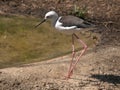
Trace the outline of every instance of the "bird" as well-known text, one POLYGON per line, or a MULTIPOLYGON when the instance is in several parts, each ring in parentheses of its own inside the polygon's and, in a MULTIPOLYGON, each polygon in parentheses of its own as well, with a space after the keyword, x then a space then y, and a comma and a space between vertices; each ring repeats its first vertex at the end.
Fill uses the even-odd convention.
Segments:
POLYGON ((80 59, 86 51, 88 47, 84 42, 84 41, 81 40, 77 34, 81 31, 90 30, 94 29, 95 27, 95 25, 81 18, 74 16, 70 15, 64 16, 58 16, 58 14, 54 11, 50 11, 46 13, 43 20, 34 27, 36 28, 43 23, 48 20, 50 20, 53 27, 58 31, 62 33, 64 33, 72 36, 72 59, 70 63, 69 69, 67 75, 65 77, 66 79, 70 79, 73 74, 73 71, 75 68, 80 59), (78 57, 76 59, 75 56, 76 52, 75 51, 75 47, 74 42, 75 38, 77 39, 80 44, 82 44, 83 48, 83 49, 78 57), (75 63, 74 61, 75 58, 75 63))

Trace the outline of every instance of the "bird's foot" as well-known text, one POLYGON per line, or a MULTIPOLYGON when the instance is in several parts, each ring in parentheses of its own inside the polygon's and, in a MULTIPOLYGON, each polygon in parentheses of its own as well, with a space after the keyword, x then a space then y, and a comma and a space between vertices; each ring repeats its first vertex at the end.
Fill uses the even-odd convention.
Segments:
POLYGON ((65 81, 66 80, 70 79, 73 74, 73 70, 72 69, 69 73, 68 71, 68 75, 64 76, 65 81))

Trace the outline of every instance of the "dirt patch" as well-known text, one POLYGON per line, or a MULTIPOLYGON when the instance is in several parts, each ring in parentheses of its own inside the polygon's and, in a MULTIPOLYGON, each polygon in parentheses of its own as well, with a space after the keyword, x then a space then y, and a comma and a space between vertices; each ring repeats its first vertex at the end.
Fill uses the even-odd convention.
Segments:
POLYGON ((90 18, 94 18, 95 20, 95 18, 101 20, 118 20, 119 14, 120 16, 119 10, 120 12, 120 4, 119 6, 120 1, 118 0, 98 0, 100 1, 92 0, 93 1, 89 0, 80 0, 82 1, 74 0, 55 0, 57 1, 53 0, 43 0, 45 1, 41 0, 28 0, 30 1, 26 0, 1 0, 0 3, 0 11, 4 12, 8 14, 8 13, 19 14, 23 14, 21 15, 25 14, 32 15, 36 16, 43 17, 46 12, 50 10, 54 10, 58 12, 60 14, 64 15, 66 14, 70 14, 73 10, 74 12, 74 7, 75 5, 80 8, 82 8, 80 9, 86 8, 88 15, 90 18))
POLYGON ((20 67, 16 67, 3 69, 0 70, 0 88, 3 90, 119 90, 120 88, 120 47, 115 47, 117 46, 112 47, 110 46, 106 46, 108 47, 103 47, 99 49, 97 49, 97 51, 92 49, 85 55, 81 58, 81 60, 78 64, 71 79, 67 80, 63 80, 64 75, 66 75, 68 67, 69 67, 69 63, 71 59, 71 55, 66 56, 54 59, 48 61, 30 64, 25 65, 20 67))

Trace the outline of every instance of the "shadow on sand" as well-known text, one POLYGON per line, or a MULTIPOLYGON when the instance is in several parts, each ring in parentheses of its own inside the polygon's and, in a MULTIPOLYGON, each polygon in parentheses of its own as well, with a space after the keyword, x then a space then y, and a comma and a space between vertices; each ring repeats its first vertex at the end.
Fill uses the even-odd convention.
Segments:
POLYGON ((97 79, 101 81, 110 83, 115 84, 115 85, 120 84, 120 76, 109 74, 111 75, 104 75, 94 74, 90 77, 93 78, 97 79))

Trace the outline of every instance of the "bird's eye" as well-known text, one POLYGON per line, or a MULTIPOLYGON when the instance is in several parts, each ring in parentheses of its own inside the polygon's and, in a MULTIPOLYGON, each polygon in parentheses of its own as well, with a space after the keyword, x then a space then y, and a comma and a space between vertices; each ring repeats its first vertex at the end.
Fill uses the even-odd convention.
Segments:
POLYGON ((50 16, 45 17, 48 18, 50 18, 50 16))

